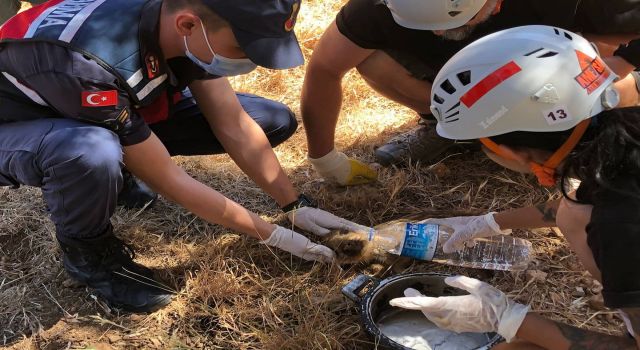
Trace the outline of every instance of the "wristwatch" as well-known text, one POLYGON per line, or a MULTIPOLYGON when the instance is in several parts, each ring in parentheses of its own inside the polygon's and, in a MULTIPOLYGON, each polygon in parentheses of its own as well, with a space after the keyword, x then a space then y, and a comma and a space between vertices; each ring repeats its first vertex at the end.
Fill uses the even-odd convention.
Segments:
POLYGON ((281 208, 283 212, 287 213, 294 210, 298 209, 302 207, 317 207, 317 206, 313 201, 312 199, 308 197, 303 194, 300 194, 297 200, 281 208))
POLYGON ((620 95, 616 88, 612 85, 612 86, 607 87, 601 96, 601 102, 603 107, 607 110, 609 110, 614 108, 618 106, 620 102, 620 95))

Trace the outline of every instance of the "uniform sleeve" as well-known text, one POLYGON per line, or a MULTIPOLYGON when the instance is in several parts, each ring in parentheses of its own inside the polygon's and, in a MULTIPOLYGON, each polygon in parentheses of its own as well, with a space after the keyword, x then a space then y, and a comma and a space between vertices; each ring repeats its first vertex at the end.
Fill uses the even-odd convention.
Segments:
POLYGON ((142 118, 133 110, 127 93, 119 88, 114 84, 89 80, 81 77, 53 72, 48 72, 28 77, 25 82, 31 86, 45 86, 37 91, 46 103, 64 117, 84 121, 104 127, 113 131, 119 136, 120 142, 123 146, 129 146, 145 141, 150 135, 150 130, 142 118))
POLYGON ((87 56, 63 47, 44 43, 35 43, 31 45, 18 45, 11 48, 0 60, 17 82, 34 91, 55 114, 63 118, 76 119, 112 130, 119 136, 122 145, 127 146, 142 142, 150 136, 151 131, 141 117, 133 110, 128 93, 120 85, 116 76, 87 56))
POLYGON ((640 199, 629 193, 637 193, 638 186, 635 179, 626 182, 630 185, 621 187, 629 190, 627 194, 611 190, 600 190, 593 196, 594 204, 591 220, 587 227, 587 242, 592 251, 594 259, 602 274, 603 286, 603 296, 606 305, 611 308, 629 308, 640 307, 640 214, 640 199))
POLYGON ((351 41, 361 47, 367 49, 383 49, 389 47, 388 40, 388 35, 398 26, 394 21, 390 11, 380 0, 350 0, 340 11, 336 18, 336 24, 340 32, 351 41))

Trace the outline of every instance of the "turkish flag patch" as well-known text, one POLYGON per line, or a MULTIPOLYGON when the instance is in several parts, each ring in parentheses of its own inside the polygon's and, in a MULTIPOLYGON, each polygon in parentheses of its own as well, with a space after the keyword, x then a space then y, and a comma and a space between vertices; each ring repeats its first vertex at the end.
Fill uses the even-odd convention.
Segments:
POLYGON ((81 95, 82 99, 82 107, 95 107, 116 106, 118 101, 118 94, 117 90, 110 90, 108 91, 94 91, 96 92, 83 91, 81 95))

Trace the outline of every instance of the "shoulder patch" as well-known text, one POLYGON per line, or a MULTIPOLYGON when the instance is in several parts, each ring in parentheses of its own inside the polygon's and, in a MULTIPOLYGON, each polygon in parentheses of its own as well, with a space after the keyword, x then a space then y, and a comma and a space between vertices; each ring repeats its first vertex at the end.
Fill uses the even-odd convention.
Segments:
POLYGON ((106 91, 97 91, 93 92, 87 91, 82 91, 81 95, 83 107, 95 107, 116 106, 118 101, 118 94, 116 90, 110 90, 106 91))

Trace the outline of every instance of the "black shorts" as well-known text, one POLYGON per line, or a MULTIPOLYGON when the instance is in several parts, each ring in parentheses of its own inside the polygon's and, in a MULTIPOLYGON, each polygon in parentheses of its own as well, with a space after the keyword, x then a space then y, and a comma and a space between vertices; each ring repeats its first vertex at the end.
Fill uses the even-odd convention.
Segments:
POLYGON ((394 49, 382 50, 404 68, 415 78, 422 81, 427 81, 432 83, 435 79, 440 67, 434 67, 421 60, 416 56, 408 52, 394 49))

